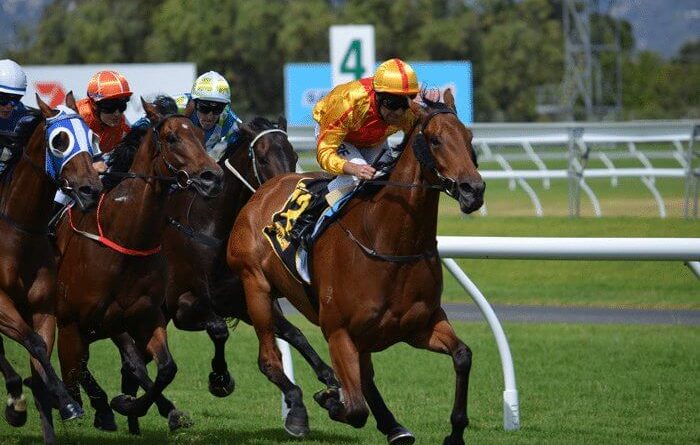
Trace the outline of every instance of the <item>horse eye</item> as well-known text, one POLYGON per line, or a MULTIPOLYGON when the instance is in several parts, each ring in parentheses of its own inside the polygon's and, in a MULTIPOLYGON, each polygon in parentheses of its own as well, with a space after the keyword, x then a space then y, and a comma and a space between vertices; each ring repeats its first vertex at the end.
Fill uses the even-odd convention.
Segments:
POLYGON ((178 142, 179 139, 177 135, 173 133, 169 133, 166 137, 166 141, 171 144, 174 143, 178 142))
POLYGON ((430 139, 430 144, 433 146, 437 146, 441 144, 440 139, 434 136, 431 136, 430 139))

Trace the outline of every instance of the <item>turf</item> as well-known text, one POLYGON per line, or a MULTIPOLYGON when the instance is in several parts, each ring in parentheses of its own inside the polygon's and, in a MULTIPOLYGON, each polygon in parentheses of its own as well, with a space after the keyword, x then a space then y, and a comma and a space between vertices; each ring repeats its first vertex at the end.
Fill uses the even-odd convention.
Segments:
MULTIPOLYGON (((455 323, 459 336, 473 348, 474 356, 469 398, 471 425, 465 435, 468 444, 687 444, 700 442, 697 375, 700 364, 698 350, 700 331, 697 327, 589 325, 543 325, 505 324, 516 366, 522 428, 519 432, 504 432, 502 425, 502 403, 503 379, 495 343, 486 323, 455 323)), ((332 422, 309 396, 322 387, 295 353, 295 376, 304 390, 313 433, 304 441, 288 439, 281 427, 279 394, 257 369, 255 362, 257 346, 252 327, 241 325, 231 338, 227 355, 238 386, 230 398, 218 399, 206 393, 206 382, 212 350, 205 334, 170 331, 169 341, 180 371, 167 393, 180 408, 189 412, 196 426, 178 433, 169 433, 165 422, 153 408, 142 421, 143 436, 134 439, 126 431, 126 420, 118 416, 119 432, 105 433, 93 430, 91 408, 81 421, 57 425, 59 443, 107 445, 128 444, 266 444, 293 443, 321 445, 386 443, 371 420, 360 430, 332 422)), ((415 433, 418 444, 439 444, 449 430, 449 415, 453 398, 454 376, 450 358, 400 345, 375 355, 376 382, 398 419, 415 433)), ((92 347, 91 368, 110 396, 118 394, 118 356, 111 343, 103 341, 92 347)), ((0 443, 11 445, 40 443, 41 435, 35 409, 31 403, 28 425, 15 430, 0 420, 0 443)), ((317 329, 298 317, 294 317, 324 358, 328 350, 317 329)), ((26 356, 16 345, 7 343, 10 361, 25 370, 26 356)))

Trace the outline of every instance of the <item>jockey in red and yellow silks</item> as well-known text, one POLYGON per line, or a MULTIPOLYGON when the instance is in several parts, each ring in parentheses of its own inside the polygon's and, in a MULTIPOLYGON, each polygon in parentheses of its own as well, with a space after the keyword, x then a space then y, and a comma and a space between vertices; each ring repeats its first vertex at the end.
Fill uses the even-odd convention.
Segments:
POLYGON ((417 77, 411 66, 399 59, 391 59, 379 65, 373 77, 361 79, 337 86, 314 107, 313 118, 318 122, 317 153, 317 160, 322 169, 336 175, 348 174, 364 179, 370 179, 374 172, 369 165, 361 166, 363 161, 355 156, 349 157, 344 154, 347 148, 357 148, 367 164, 365 155, 368 150, 383 146, 390 135, 402 130, 406 132, 411 128, 417 118, 409 106, 409 100, 419 92, 417 77))

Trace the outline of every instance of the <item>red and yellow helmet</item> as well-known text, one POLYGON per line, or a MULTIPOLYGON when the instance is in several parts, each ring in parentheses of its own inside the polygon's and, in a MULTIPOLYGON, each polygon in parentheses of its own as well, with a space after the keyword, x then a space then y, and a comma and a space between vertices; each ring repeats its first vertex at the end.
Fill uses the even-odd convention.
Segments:
POLYGON ((398 58, 394 58, 383 62, 377 69, 374 75, 373 86, 375 91, 400 95, 416 95, 419 91, 419 86, 416 74, 411 66, 398 58))
POLYGON ((87 94, 93 101, 98 102, 103 100, 124 98, 128 99, 132 94, 128 83, 125 77, 116 71, 105 70, 95 73, 88 82, 87 94))

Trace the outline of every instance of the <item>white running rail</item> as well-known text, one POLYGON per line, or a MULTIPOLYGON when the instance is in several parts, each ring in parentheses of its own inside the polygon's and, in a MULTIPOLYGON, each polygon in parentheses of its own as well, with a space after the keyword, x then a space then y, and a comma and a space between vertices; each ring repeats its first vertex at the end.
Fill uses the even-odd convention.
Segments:
MULTIPOLYGON (((494 335, 499 353, 504 377, 503 405, 504 411, 504 429, 510 431, 519 430, 520 426, 519 405, 514 366, 508 341, 504 331, 493 309, 478 288, 452 258, 511 259, 568 260, 624 260, 685 261, 698 278, 700 278, 700 238, 546 238, 524 237, 472 237, 438 236, 438 249, 446 268, 450 271, 469 294, 483 314, 494 335)), ((287 358, 283 361, 287 375, 293 376, 293 366, 289 353, 289 346, 285 343, 280 343, 283 356, 287 358)))

